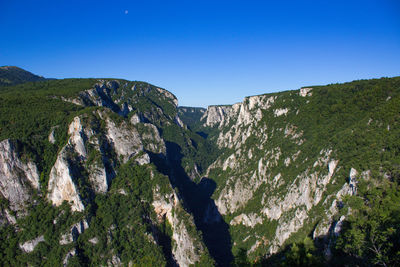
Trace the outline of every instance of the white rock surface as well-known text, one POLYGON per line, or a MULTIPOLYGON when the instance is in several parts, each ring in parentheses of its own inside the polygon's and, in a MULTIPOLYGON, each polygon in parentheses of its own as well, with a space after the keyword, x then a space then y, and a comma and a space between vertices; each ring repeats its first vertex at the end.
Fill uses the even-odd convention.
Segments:
MULTIPOLYGON (((82 211, 84 207, 79 195, 79 191, 76 185, 76 180, 81 178, 80 173, 76 173, 76 164, 80 164, 84 166, 89 174, 89 181, 93 189, 97 193, 103 193, 107 192, 110 181, 113 178, 114 172, 107 172, 105 165, 106 159, 103 152, 96 134, 88 125, 84 123, 85 116, 83 115, 73 119, 68 129, 69 139, 67 145, 60 151, 55 164, 51 170, 48 187, 48 198, 53 204, 58 206, 64 201, 70 202, 72 206, 72 211, 82 211), (87 149, 88 145, 97 151, 101 160, 95 160, 87 164, 88 153, 87 149)), ((145 149, 157 154, 165 154, 166 150, 164 141, 160 137, 158 130, 154 125, 147 123, 140 123, 143 130, 142 137, 135 126, 124 122, 117 124, 109 118, 108 111, 99 111, 93 114, 106 122, 106 131, 105 136, 118 156, 117 160, 121 159, 123 163, 127 162, 130 158, 135 157, 135 161, 140 165, 151 163, 148 153, 143 152, 145 149), (146 144, 146 148, 143 145, 142 139, 146 144)))
POLYGON ((11 212, 7 209, 0 209, 0 227, 4 225, 11 224, 11 225, 15 225, 17 221, 16 222, 16 217, 10 213, 11 212))
POLYGON ((98 243, 98 241, 99 241, 97 237, 94 237, 88 240, 91 244, 95 244, 94 245, 98 243))
MULTIPOLYGON (((189 233, 185 224, 185 220, 184 220, 178 216, 184 211, 179 202, 178 198, 174 193, 169 195, 161 195, 157 186, 153 192, 153 198, 154 200, 152 204, 159 220, 161 220, 165 217, 171 225, 173 234, 172 239, 174 244, 172 250, 173 256, 179 266, 189 266, 199 261, 200 255, 204 252, 204 248, 199 241, 194 239, 189 233)), ((189 216, 189 214, 185 214, 182 216, 189 216)), ((192 218, 189 222, 194 220, 192 218)))
POLYGON ((299 94, 299 95, 303 97, 310 96, 312 95, 312 88, 301 88, 299 94))
POLYGON ((178 115, 176 115, 174 120, 177 125, 182 128, 187 129, 186 125, 182 122, 178 115))
POLYGON ((89 168, 89 180, 93 189, 96 193, 105 193, 108 191, 109 181, 107 173, 105 168, 103 164, 93 163, 89 168))
POLYGON ((36 165, 31 161, 23 162, 16 151, 16 146, 8 139, 7 139, 0 142, 0 193, 9 201, 11 210, 19 210, 23 208, 25 204, 25 202, 29 200, 31 196, 31 192, 32 188, 38 190, 39 188, 39 174, 36 165))
POLYGON ((288 112, 289 111, 288 108, 282 108, 274 110, 274 113, 276 117, 283 116, 281 115, 286 115, 288 112))
POLYGON ((64 245, 72 243, 72 242, 77 240, 78 236, 84 232, 89 226, 86 220, 83 220, 71 226, 70 230, 66 233, 62 235, 60 240, 59 243, 60 245, 64 245))
POLYGON ((352 168, 351 169, 349 175, 349 185, 352 191, 352 195, 355 195, 357 192, 357 177, 358 173, 356 169, 352 168))
POLYGON ((75 248, 71 250, 66 254, 66 256, 64 258, 63 263, 63 267, 67 267, 68 265, 68 263, 70 259, 71 258, 76 255, 76 250, 75 248))
POLYGON ((135 163, 136 161, 139 165, 143 165, 151 163, 150 162, 150 158, 148 154, 147 153, 143 153, 143 154, 135 159, 135 163))
POLYGON ((32 252, 35 248, 40 242, 44 242, 45 240, 43 235, 40 236, 32 240, 26 241, 25 243, 21 244, 20 245, 21 250, 22 250, 27 253, 32 252))
POLYGON ((299 207, 298 206, 293 217, 288 218, 288 220, 279 220, 278 226, 275 234, 275 238, 273 241, 269 251, 272 255, 272 253, 276 253, 279 249, 282 244, 289 238, 291 234, 299 230, 303 225, 306 218, 308 217, 306 209, 299 207))
POLYGON ((113 145, 115 151, 118 156, 123 158, 123 162, 127 162, 130 158, 136 155, 143 150, 143 146, 138 132, 135 127, 130 127, 124 123, 118 126, 111 120, 107 118, 106 120, 107 128, 107 137, 113 145))
POLYGON ((75 184, 73 181, 73 174, 70 168, 68 161, 68 145, 63 148, 59 154, 55 163, 51 170, 50 175, 48 186, 48 198, 53 204, 57 206, 61 205, 63 201, 71 202, 71 209, 74 211, 83 211, 84 207, 79 195, 75 184))
POLYGON ((230 225, 236 225, 241 224, 248 227, 252 227, 252 228, 257 224, 261 224, 263 223, 263 219, 256 214, 254 213, 252 213, 248 215, 244 214, 241 214, 237 216, 231 220, 230 225))
POLYGON ((141 122, 141 120, 138 114, 136 113, 133 115, 132 116, 130 120, 131 123, 135 125, 141 122))
POLYGON ((48 137, 48 141, 53 144, 55 144, 56 141, 55 136, 55 127, 52 127, 50 133, 48 137))
POLYGON ((233 186, 225 186, 220 193, 218 199, 214 202, 218 208, 219 212, 223 215, 227 214, 228 212, 232 213, 236 211, 240 208, 244 206, 253 196, 255 190, 260 186, 262 182, 257 175, 255 171, 248 182, 245 177, 241 177, 235 180, 232 176, 229 180, 228 178, 227 184, 233 184, 233 186))
POLYGON ((87 156, 87 152, 85 146, 85 140, 84 142, 85 135, 83 131, 83 127, 81 123, 81 119, 79 117, 75 117, 71 124, 69 126, 68 133, 70 136, 69 140, 69 144, 73 145, 75 150, 82 158, 86 158, 87 156))
POLYGON ((201 119, 202 120, 206 119, 205 126, 209 126, 212 127, 218 124, 219 125, 223 125, 225 121, 227 113, 229 113, 232 108, 231 106, 209 106, 204 114, 201 119))
POLYGON ((117 255, 113 255, 111 259, 107 262, 107 266, 112 267, 116 267, 123 266, 121 260, 117 255))

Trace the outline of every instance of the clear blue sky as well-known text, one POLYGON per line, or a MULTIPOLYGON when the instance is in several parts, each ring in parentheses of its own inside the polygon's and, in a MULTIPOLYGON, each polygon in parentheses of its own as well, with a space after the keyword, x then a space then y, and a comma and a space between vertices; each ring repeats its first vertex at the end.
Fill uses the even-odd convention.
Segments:
POLYGON ((15 65, 40 75, 57 78, 76 77, 113 77, 146 81, 169 90, 178 97, 180 105, 205 106, 212 104, 230 104, 241 101, 244 96, 294 89, 307 85, 343 82, 358 79, 400 75, 400 0, 327 1, 251 1, 216 1, 197 0, 175 1, 171 0, 157 1, 148 0, 136 1, 87 1, 63 0, 41 1, 0 0, 0 65, 15 65))

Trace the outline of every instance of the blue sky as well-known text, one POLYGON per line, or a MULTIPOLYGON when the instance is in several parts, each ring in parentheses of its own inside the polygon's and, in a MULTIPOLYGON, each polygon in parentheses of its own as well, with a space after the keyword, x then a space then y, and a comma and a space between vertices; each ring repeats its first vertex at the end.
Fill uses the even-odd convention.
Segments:
POLYGON ((77 1, 73 0, 41 1, 0 0, 0 65, 15 65, 46 77, 60 78, 75 77, 111 77, 145 81, 170 90, 178 97, 180 105, 204 107, 213 104, 230 104, 241 101, 244 96, 294 89, 308 85, 335 83, 359 79, 400 76, 400 1, 395 0, 357 1, 251 1, 206 1, 187 0, 183 1, 77 1))

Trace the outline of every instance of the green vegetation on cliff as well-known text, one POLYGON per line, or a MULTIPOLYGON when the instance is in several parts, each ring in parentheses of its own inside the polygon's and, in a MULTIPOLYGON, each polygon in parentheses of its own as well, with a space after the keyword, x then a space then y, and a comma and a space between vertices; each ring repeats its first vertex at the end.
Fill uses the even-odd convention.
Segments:
MULTIPOLYGON (((171 227, 165 217, 160 221, 152 206, 154 189, 158 187, 158 194, 170 196, 173 192, 168 176, 160 174, 157 169, 162 165, 167 166, 165 155, 154 155, 150 156, 159 166, 149 165, 139 166, 135 159, 144 155, 145 150, 125 162, 115 154, 112 141, 107 140, 107 123, 101 117, 103 113, 117 126, 126 125, 147 138, 142 140, 145 147, 164 146, 164 140, 153 140, 157 131, 167 140, 179 142, 187 158, 184 164, 194 166, 196 160, 188 160, 194 151, 193 146, 184 146, 192 139, 201 145, 202 139, 189 131, 175 125, 176 114, 175 97, 169 92, 144 82, 113 81, 89 79, 66 79, 64 80, 52 80, 1 87, 0 92, 0 140, 13 139, 17 145, 17 155, 25 161, 31 160, 37 164, 40 176, 40 191, 33 191, 32 203, 26 209, 26 215, 18 214, 16 225, 6 224, 0 227, 3 251, 0 256, 0 265, 23 266, 21 265, 60 266, 65 261, 70 266, 84 266, 116 264, 120 261, 124 264, 130 263, 136 266, 158 266, 173 265, 174 259, 171 227), (49 175, 58 155, 69 139, 68 127, 73 119, 80 115, 83 127, 93 132, 90 140, 98 140, 98 148, 94 143, 86 142, 87 157, 83 162, 81 156, 74 151, 67 151, 69 171, 74 173, 73 180, 86 209, 82 212, 71 212, 67 203, 59 207, 52 206, 47 199, 49 175), (95 193, 91 185, 90 167, 105 164, 106 171, 111 171, 108 190, 105 194, 95 193), (33 251, 26 253, 21 250, 21 244, 42 236, 44 241, 39 242, 33 251), (89 89, 103 99, 93 99, 104 101, 99 104, 86 97, 89 89), (124 101, 130 106, 127 113, 115 105, 119 101, 124 101), (140 123, 135 125, 129 121, 135 113, 140 117, 140 123), (70 227, 77 223, 84 228, 78 231, 70 227), (53 142, 48 138, 53 135, 53 142), (108 84, 101 88, 102 84, 108 84)), ((199 258, 197 264, 208 265, 213 263, 190 216, 182 209, 180 219, 187 218, 183 226, 195 243, 199 258)), ((2 198, 2 212, 8 208, 7 200, 2 198)))
POLYGON ((11 138, 16 145, 17 155, 25 162, 31 160, 36 163, 40 177, 40 190, 34 191, 25 211, 10 211, 7 199, 0 197, 1 240, 0 265, 25 265, 60 266, 69 254, 69 266, 105 265, 121 263, 142 266, 162 266, 175 264, 176 230, 185 230, 197 256, 197 266, 225 265, 248 266, 260 265, 305 266, 350 264, 364 266, 378 265, 395 266, 399 264, 400 212, 399 204, 400 150, 400 77, 394 77, 312 87, 309 92, 290 91, 246 98, 242 105, 224 106, 224 122, 218 122, 212 127, 205 127, 202 118, 206 111, 200 108, 178 107, 174 94, 144 82, 118 80, 72 79, 32 82, 0 87, 0 141, 11 138), (69 139, 68 126, 78 115, 84 128, 90 132, 88 139, 82 134, 86 158, 75 151, 67 151, 68 171, 76 172, 72 180, 85 207, 83 212, 72 212, 67 202, 56 208, 46 200, 50 171, 69 139), (104 166, 107 188, 104 193, 97 192, 92 185, 91 166, 104 166), (157 214, 153 205, 156 187, 161 197, 177 201, 169 211, 181 224, 173 225, 166 219, 169 206, 160 206, 157 214), (114 148, 119 138, 128 138, 121 152, 134 142, 139 148, 126 157, 114 148), (44 236, 31 253, 22 252, 21 244, 44 236), (17 218, 16 224, 7 223, 8 212, 17 218), (84 230, 70 230, 74 224, 80 224, 84 230), (116 126, 108 133, 110 124, 116 126))
MULTIPOLYGON (((335 215, 330 213, 331 206, 340 203, 339 191, 346 192, 345 188, 358 187, 366 179, 371 178, 373 187, 379 187, 386 183, 390 183, 394 172, 398 174, 400 163, 400 146, 398 141, 400 136, 400 77, 357 81, 341 84, 333 84, 325 86, 313 86, 301 95, 298 90, 251 97, 247 98, 236 110, 226 108, 226 115, 222 122, 218 122, 212 127, 204 127, 199 131, 219 133, 208 136, 210 140, 225 148, 208 174, 217 184, 213 197, 219 204, 219 208, 226 209, 225 221, 230 225, 231 238, 236 244, 232 249, 240 258, 241 248, 248 252, 249 262, 264 262, 263 257, 270 257, 264 264, 281 263, 284 257, 274 261, 269 252, 274 243, 283 254, 286 248, 294 254, 286 257, 289 265, 301 254, 307 255, 307 245, 303 244, 305 238, 326 225, 327 241, 336 259, 341 255, 355 254, 363 264, 384 264, 377 259, 369 255, 366 240, 371 232, 371 227, 353 225, 363 233, 361 244, 366 244, 357 255, 341 246, 334 247, 335 238, 331 234, 342 213, 351 225, 352 215, 344 214, 344 210, 359 209, 353 202, 344 202, 344 206, 338 205, 339 212, 335 215), (352 169, 356 170, 355 178, 349 178, 352 169)), ((399 249, 394 245, 389 248, 381 248, 392 256, 375 256, 388 259, 385 264, 393 266, 399 249)), ((317 249, 311 255, 327 253, 325 244, 316 242, 317 249)), ((389 218, 396 221, 398 206, 394 199, 390 201, 395 207, 389 218)), ((388 240, 395 237, 399 230, 398 226, 391 230, 395 232, 388 240)), ((374 195, 385 194, 379 191, 370 190, 374 195)), ((384 226, 382 233, 392 228, 384 226)), ((304 258, 298 265, 307 264, 304 258)))

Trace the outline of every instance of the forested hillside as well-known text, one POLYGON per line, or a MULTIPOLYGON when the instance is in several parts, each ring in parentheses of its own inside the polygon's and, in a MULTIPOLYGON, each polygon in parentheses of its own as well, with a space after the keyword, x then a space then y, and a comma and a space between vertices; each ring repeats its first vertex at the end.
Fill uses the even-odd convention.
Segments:
POLYGON ((375 266, 396 266, 400 264, 400 154, 400 77, 394 77, 320 86, 309 86, 297 90, 247 97, 241 103, 203 108, 178 107, 178 100, 171 92, 148 83, 115 79, 75 79, 47 80, 0 87, 0 265, 9 266, 317 266, 375 266))
POLYGON ((33 74, 27 71, 17 67, 11 66, 4 66, 0 67, 0 86, 7 86, 14 85, 27 82, 43 81, 45 78, 33 74))
POLYGON ((313 264, 352 265, 384 264, 393 266, 399 263, 399 218, 398 188, 400 165, 399 121, 400 117, 400 79, 398 77, 356 81, 350 83, 307 87, 297 90, 244 98, 243 102, 228 106, 210 106, 202 119, 203 127, 202 131, 211 133, 210 138, 223 152, 207 171, 206 176, 217 183, 213 198, 225 221, 230 224, 230 231, 233 242, 233 252, 250 262, 261 262, 267 264, 287 262, 288 266, 313 264))

